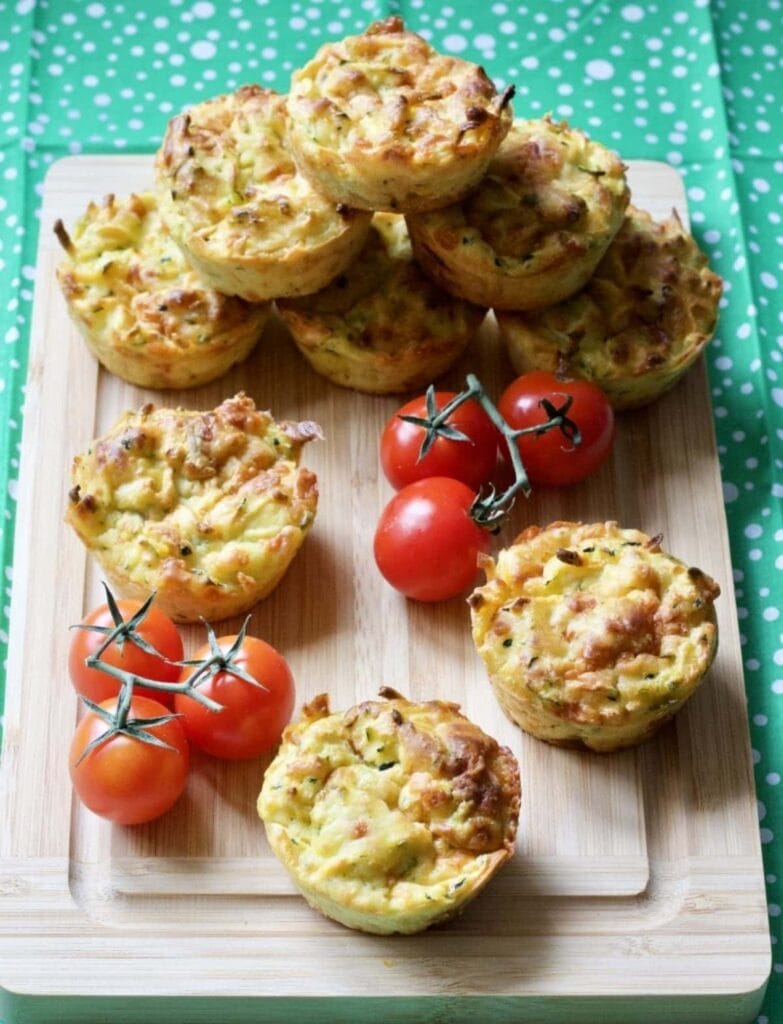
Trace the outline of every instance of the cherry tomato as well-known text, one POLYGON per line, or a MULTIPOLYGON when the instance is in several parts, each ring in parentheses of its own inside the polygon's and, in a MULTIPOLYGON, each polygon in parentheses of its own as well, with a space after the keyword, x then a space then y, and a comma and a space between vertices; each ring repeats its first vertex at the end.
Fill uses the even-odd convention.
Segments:
POLYGON ((587 381, 562 379, 544 371, 536 371, 519 376, 504 392, 498 404, 498 409, 505 421, 515 430, 546 422, 549 417, 541 403, 548 400, 556 409, 561 407, 570 395, 573 401, 566 414, 577 426, 581 434, 581 444, 575 445, 557 427, 543 434, 528 434, 516 440, 524 464, 533 485, 561 486, 577 483, 596 471, 608 456, 613 444, 615 424, 613 411, 606 397, 599 388, 587 381))
MULTIPOLYGON (((401 416, 428 417, 426 396, 422 396, 403 405, 386 425, 381 436, 380 449, 381 466, 390 484, 397 490, 415 481, 435 476, 450 477, 461 481, 476 491, 491 478, 495 468, 498 449, 498 432, 479 404, 473 400, 463 403, 449 416, 446 425, 459 431, 467 437, 466 442, 439 436, 425 456, 419 460, 420 449, 427 433, 421 426, 402 420, 401 416)), ((436 408, 441 411, 455 395, 455 392, 439 391, 434 394, 436 408)))
POLYGON ((407 485, 395 495, 382 512, 374 537, 374 554, 380 572, 392 586, 410 598, 432 602, 456 596, 469 587, 476 577, 478 555, 489 550, 490 536, 470 518, 469 509, 475 497, 474 491, 462 482, 444 477, 432 477, 407 485))
MULTIPOLYGON (((77 795, 86 806, 97 814, 123 825, 133 825, 153 820, 171 807, 184 790, 189 766, 189 749, 183 726, 177 718, 171 718, 162 724, 150 726, 145 730, 174 749, 167 749, 124 734, 115 734, 82 757, 88 745, 107 730, 107 723, 92 709, 79 722, 72 741, 69 758, 71 778, 77 795)), ((134 694, 130 706, 129 719, 152 719, 171 714, 169 710, 159 702, 134 694)), ((101 702, 100 707, 111 713, 116 709, 117 698, 101 702)))
MULTIPOLYGON (((181 715, 185 731, 192 744, 208 754, 224 759, 240 759, 257 757, 275 747, 293 711, 295 699, 294 681, 288 664, 275 648, 258 638, 246 635, 231 663, 266 687, 254 685, 227 669, 218 671, 197 685, 199 692, 222 706, 220 711, 212 711, 185 693, 175 696, 175 710, 181 715)), ((237 636, 226 636, 218 639, 217 643, 224 654, 230 650, 237 636)), ((208 643, 195 653, 194 660, 205 660, 211 656, 211 649, 208 643)), ((181 681, 186 681, 197 669, 190 667, 182 670, 181 681)))
MULTIPOLYGON (((116 668, 150 679, 166 682, 177 682, 180 674, 180 666, 169 662, 182 661, 183 643, 174 622, 153 603, 136 629, 137 633, 164 657, 159 658, 144 651, 129 637, 121 641, 121 647, 115 640, 101 655, 101 660, 116 668)), ((104 634, 83 628, 73 629, 69 653, 69 674, 74 687, 78 693, 97 704, 119 693, 120 681, 110 675, 97 669, 87 667, 85 659, 96 653, 105 638, 104 634)), ((104 604, 92 610, 81 625, 113 628, 115 623, 108 604, 104 604)), ((173 695, 143 687, 136 687, 135 693, 160 702, 169 707, 173 707, 173 695)), ((124 621, 129 620, 141 607, 141 602, 130 600, 120 600, 116 603, 124 621)))

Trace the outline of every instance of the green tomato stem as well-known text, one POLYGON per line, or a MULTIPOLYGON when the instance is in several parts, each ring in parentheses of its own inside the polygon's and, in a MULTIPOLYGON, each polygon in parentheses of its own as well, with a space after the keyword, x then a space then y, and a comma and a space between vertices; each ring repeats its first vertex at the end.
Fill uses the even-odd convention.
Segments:
POLYGON ((152 679, 125 671, 99 659, 96 654, 84 659, 87 667, 100 671, 120 681, 121 685, 117 713, 119 725, 124 725, 127 719, 132 694, 137 686, 173 694, 185 694, 212 710, 222 710, 222 706, 201 694, 196 688, 205 673, 198 669, 183 682, 172 683, 152 679), (127 706, 122 706, 127 693, 127 706))
POLYGON ((125 729, 127 725, 133 695, 135 679, 128 673, 128 678, 122 682, 117 705, 115 720, 117 729, 121 730, 125 729))
MULTIPOLYGON (((499 495, 492 486, 486 491, 480 490, 469 511, 470 516, 479 526, 497 531, 511 510, 519 493, 529 496, 533 491, 516 440, 521 436, 533 434, 539 435, 558 428, 568 440, 577 447, 582 441, 577 423, 567 417, 574 397, 564 392, 565 402, 557 408, 547 399, 542 399, 539 404, 549 418, 542 423, 519 429, 511 428, 489 397, 479 379, 473 374, 467 374, 465 388, 440 409, 436 409, 434 384, 429 387, 426 394, 427 418, 401 417, 421 426, 425 433, 418 459, 425 457, 439 435, 444 437, 449 417, 465 402, 475 400, 504 438, 514 473, 514 482, 499 495)), ((468 441, 454 430, 449 436, 454 440, 468 441)))

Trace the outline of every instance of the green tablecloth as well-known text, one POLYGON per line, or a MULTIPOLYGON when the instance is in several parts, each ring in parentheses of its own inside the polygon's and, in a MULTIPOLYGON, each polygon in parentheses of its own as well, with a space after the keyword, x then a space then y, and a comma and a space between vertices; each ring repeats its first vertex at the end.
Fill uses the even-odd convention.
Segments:
MULTIPOLYGON (((481 62, 499 84, 516 83, 516 116, 538 116, 550 111, 631 158, 663 159, 677 167, 685 178, 694 232, 726 284, 720 327, 708 357, 738 597, 773 941, 780 937, 783 890, 783 516, 783 311, 778 289, 783 283, 783 6, 780 0, 656 0, 554 0, 533 2, 450 0, 442 6, 420 0, 380 3, 373 0, 238 0, 234 3, 204 0, 0 0, 0 424, 0 529, 6 598, 11 586, 16 483, 41 184, 49 163, 68 153, 153 152, 169 117, 185 105, 254 81, 286 92, 290 73, 324 41, 360 30, 371 20, 396 11, 441 50, 481 62)), ((775 944, 771 986, 759 1024, 783 1023, 783 957, 775 944)), ((0 645, 7 645, 8 601, 0 606, 0 645)))

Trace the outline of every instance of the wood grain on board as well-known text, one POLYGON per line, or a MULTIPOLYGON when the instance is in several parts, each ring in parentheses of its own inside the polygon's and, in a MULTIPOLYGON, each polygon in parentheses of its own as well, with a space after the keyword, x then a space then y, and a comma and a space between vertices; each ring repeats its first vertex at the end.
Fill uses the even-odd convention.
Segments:
MULTIPOLYGON (((0 795, 0 986, 37 996, 129 993, 143 959, 146 995, 348 999, 374 996, 413 1001, 422 1020, 428 998, 510 999, 518 1019, 544 1020, 559 998, 573 1000, 573 1020, 590 1020, 589 995, 621 1000, 640 997, 638 1022, 677 1005, 681 1021, 749 1021, 769 970, 769 940, 730 562, 706 377, 701 363, 675 391, 644 411, 621 416, 613 459, 595 477, 574 489, 538 493, 517 507, 498 544, 532 522, 611 519, 665 537, 665 548, 719 580, 720 650, 708 681, 671 725, 643 748, 608 757, 557 749, 522 735, 500 712, 472 644, 464 599, 433 606, 407 602, 382 582, 372 562, 371 543, 377 515, 391 493, 376 464, 379 430, 400 401, 339 390, 309 370, 279 325, 272 323, 253 356, 220 381, 195 391, 158 393, 132 387, 100 370, 69 321, 53 273, 59 254, 51 227, 57 216, 70 226, 91 199, 150 187, 150 157, 85 157, 63 159, 51 169, 45 187, 25 416, 0 795), (62 521, 71 458, 126 410, 147 401, 207 409, 241 388, 278 418, 314 418, 327 438, 306 448, 304 462, 318 474, 321 499, 315 526, 280 587, 253 612, 251 630, 281 648, 297 680, 298 703, 326 690, 336 710, 374 696, 385 683, 414 698, 455 699, 472 719, 515 751, 522 767, 523 800, 518 850, 512 861, 460 919, 423 937, 379 939, 348 932, 309 909, 269 851, 254 808, 264 764, 219 762, 196 755, 187 792, 175 808, 156 822, 132 829, 113 828, 74 802, 65 764, 79 705, 66 676, 67 627, 102 599, 99 572, 62 521)), ((635 202, 657 216, 686 211, 681 181, 665 164, 632 162, 628 173, 635 202)), ((444 382, 457 388, 470 370, 496 395, 513 375, 489 320, 476 343, 444 382)), ((202 627, 187 628, 188 647, 201 643, 202 627)), ((234 632, 239 620, 227 620, 220 632, 234 632)), ((605 1004, 595 1019, 610 1020, 605 1004)))

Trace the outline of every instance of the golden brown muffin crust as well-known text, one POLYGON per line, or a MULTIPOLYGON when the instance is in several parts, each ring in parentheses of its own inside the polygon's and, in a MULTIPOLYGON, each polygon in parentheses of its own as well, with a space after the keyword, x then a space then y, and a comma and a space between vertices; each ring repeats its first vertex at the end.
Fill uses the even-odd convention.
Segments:
POLYGON ((119 199, 109 194, 100 205, 92 202, 69 234, 60 220, 54 230, 67 255, 57 269, 57 276, 71 315, 94 355, 113 373, 136 385, 155 388, 185 388, 214 380, 247 355, 258 340, 268 317, 269 304, 249 304, 241 299, 220 294, 195 274, 162 224, 154 194, 147 192, 119 199))
POLYGON ((303 719, 285 730, 281 750, 266 772, 258 807, 273 848, 313 906, 349 926, 376 933, 414 932, 456 914, 485 884, 514 851, 520 800, 519 770, 513 755, 460 714, 458 706, 443 701, 411 702, 388 690, 389 700, 364 702, 342 714, 329 712, 328 700, 322 694, 303 710, 303 719))
POLYGON ((301 447, 321 432, 314 423, 276 423, 269 412, 258 410, 250 397, 240 393, 207 413, 147 405, 120 418, 113 428, 74 459, 66 519, 96 557, 112 582, 127 596, 145 597, 155 590, 158 604, 177 620, 220 619, 248 610, 277 584, 302 542, 318 508, 316 476, 298 465, 301 447))
POLYGON ((660 550, 661 538, 618 527, 613 523, 582 524, 557 522, 546 528, 530 527, 495 559, 484 560, 489 581, 470 597, 474 641, 487 666, 498 700, 513 720, 535 736, 555 742, 580 742, 594 750, 609 750, 639 742, 675 713, 703 678, 716 652, 717 634, 713 606, 720 588, 709 576, 660 550))
POLYGON ((482 68, 459 58, 438 54, 421 36, 406 30, 401 18, 394 16, 370 26, 364 33, 325 45, 305 67, 293 74, 290 96, 291 138, 300 166, 326 194, 364 208, 401 212, 443 205, 461 195, 478 180, 487 162, 506 132, 511 121, 508 105, 513 89, 500 96, 482 68))
POLYGON ((341 141, 348 147, 371 149, 384 144, 384 154, 390 160, 426 162, 445 146, 457 145, 466 153, 481 148, 483 135, 489 130, 499 108, 506 105, 505 95, 499 98, 495 87, 482 67, 469 64, 459 58, 435 54, 429 43, 417 34, 407 31, 400 16, 393 16, 369 26, 363 34, 332 44, 334 51, 318 68, 316 80, 321 94, 309 102, 321 112, 327 111, 347 122, 340 125, 341 141), (365 132, 363 123, 367 118, 377 120, 371 137, 365 132))
POLYGON ((629 195, 622 163, 615 154, 564 122, 557 123, 548 118, 515 121, 478 185, 461 203, 407 217, 415 254, 427 272, 451 293, 497 309, 533 309, 547 306, 578 290, 587 280, 620 226, 629 195))
POLYGON ((707 258, 684 228, 675 210, 667 220, 656 222, 648 212, 630 206, 620 230, 584 289, 568 300, 544 310, 522 314, 500 313, 497 321, 515 367, 520 373, 539 368, 588 379, 603 389, 616 409, 636 408, 654 399, 672 387, 695 361, 715 331, 723 280, 709 268, 707 258))
POLYGON ((427 385, 452 366, 475 336, 485 316, 485 310, 448 295, 423 273, 413 257, 403 216, 379 212, 375 215, 366 243, 356 260, 333 283, 311 297, 278 301, 277 308, 301 352, 318 372, 340 385, 371 393, 396 393, 427 385))
POLYGON ((250 84, 234 92, 200 104, 171 119, 156 159, 156 177, 161 213, 168 228, 195 268, 221 291, 254 300, 306 294, 322 287, 348 263, 361 245, 369 225, 370 215, 324 198, 297 170, 287 138, 287 97, 250 84))

